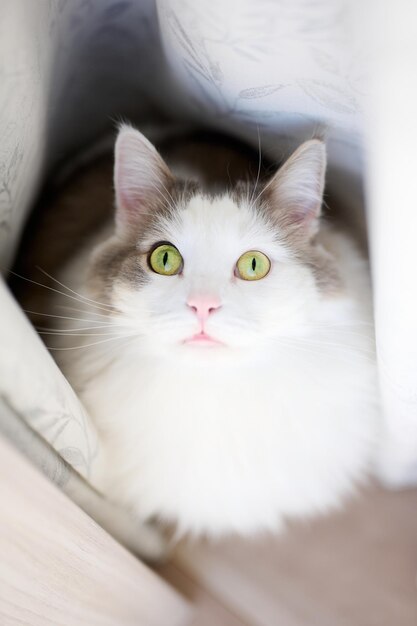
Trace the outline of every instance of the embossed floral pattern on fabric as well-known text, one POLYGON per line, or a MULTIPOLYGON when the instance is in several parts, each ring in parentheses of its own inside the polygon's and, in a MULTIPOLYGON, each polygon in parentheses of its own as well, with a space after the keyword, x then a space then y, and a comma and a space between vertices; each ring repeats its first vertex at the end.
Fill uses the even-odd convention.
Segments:
POLYGON ((31 427, 42 435, 59 453, 67 461, 82 475, 88 478, 92 475, 93 464, 98 452, 96 434, 84 410, 69 385, 44 347, 39 338, 7 291, 6 287, 0 281, 0 295, 2 323, 0 329, 1 356, 0 361, 0 395, 6 399, 9 405, 23 417, 31 427))

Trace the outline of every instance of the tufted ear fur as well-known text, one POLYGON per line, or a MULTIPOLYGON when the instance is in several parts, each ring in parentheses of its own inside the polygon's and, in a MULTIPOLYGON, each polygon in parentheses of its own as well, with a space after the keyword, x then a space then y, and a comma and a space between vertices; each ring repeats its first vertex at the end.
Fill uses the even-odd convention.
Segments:
POLYGON ((122 234, 126 234, 133 228, 139 226, 142 219, 151 212, 157 203, 163 201, 167 194, 166 188, 173 182, 173 177, 168 167, 153 145, 138 131, 127 125, 121 125, 116 142, 115 151, 114 183, 116 195, 116 221, 117 231, 122 234))
POLYGON ((280 227, 303 239, 310 239, 317 232, 323 196, 326 166, 326 151, 324 143, 316 138, 302 144, 290 157, 267 184, 265 189, 273 215, 280 227))

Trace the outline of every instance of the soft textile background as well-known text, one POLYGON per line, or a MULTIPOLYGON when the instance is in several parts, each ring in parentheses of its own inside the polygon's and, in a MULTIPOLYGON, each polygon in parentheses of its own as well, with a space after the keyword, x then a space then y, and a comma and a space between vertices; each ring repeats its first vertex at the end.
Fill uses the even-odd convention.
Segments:
MULTIPOLYGON (((415 279, 417 219, 414 206, 417 190, 415 163, 417 93, 414 65, 417 51, 412 0, 396 2, 370 0, 361 3, 338 0, 130 0, 2 0, 0 11, 0 260, 3 268, 11 262, 22 226, 47 170, 97 137, 123 116, 141 124, 153 119, 184 120, 231 132, 255 144, 277 159, 315 132, 326 129, 330 160, 329 183, 353 214, 363 205, 362 177, 365 170, 370 211, 370 237, 374 277, 379 364, 386 428, 380 474, 395 485, 417 479, 417 283, 415 279)), ((0 291, 0 394, 84 476, 92 475, 97 444, 95 434, 74 394, 3 286, 0 291)))

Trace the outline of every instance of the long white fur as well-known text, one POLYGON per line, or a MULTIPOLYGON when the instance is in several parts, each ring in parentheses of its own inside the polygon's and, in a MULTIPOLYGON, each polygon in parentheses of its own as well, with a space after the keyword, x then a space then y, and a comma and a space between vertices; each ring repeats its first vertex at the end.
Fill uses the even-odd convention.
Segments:
MULTIPOLYGON (((112 499, 130 508, 143 520, 156 517, 178 523, 179 532, 205 533, 214 537, 231 531, 246 534, 279 529, 287 517, 308 516, 335 508, 366 477, 372 465, 378 425, 378 414, 370 289, 367 265, 347 236, 323 230, 320 238, 336 259, 344 290, 338 295, 324 295, 319 289, 310 270, 296 259, 282 237, 248 205, 238 208, 229 195, 212 199, 199 194, 169 220, 165 219, 149 237, 149 245, 160 239, 171 241, 184 257, 184 275, 168 277, 152 274, 150 282, 139 290, 116 284, 113 299, 121 313, 110 316, 111 326, 102 326, 112 339, 98 337, 97 345, 56 353, 64 372, 78 391, 101 435, 102 459, 95 484, 112 499), (226 344, 212 349, 185 345, 181 341, 199 331, 197 319, 185 302, 190 292, 213 293, 221 299, 221 308, 209 318, 206 331, 226 344), (265 279, 248 283, 233 276, 233 267, 243 251, 262 250, 272 261, 271 271, 265 279)), ((66 269, 60 280, 85 296, 85 271, 91 251, 91 243, 66 269)), ((107 311, 86 300, 82 317, 107 325, 107 311)), ((80 345, 82 338, 65 338, 64 348, 80 345)), ((108 232, 103 231, 94 242, 106 239, 108 232)), ((76 328, 77 321, 66 327, 76 328)))

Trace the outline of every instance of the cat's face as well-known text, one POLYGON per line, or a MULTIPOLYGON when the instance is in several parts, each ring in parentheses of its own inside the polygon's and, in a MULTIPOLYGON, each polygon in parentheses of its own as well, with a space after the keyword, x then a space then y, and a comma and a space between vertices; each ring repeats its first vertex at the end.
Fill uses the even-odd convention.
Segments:
POLYGON ((318 225, 325 166, 324 146, 316 140, 305 144, 267 185, 247 193, 233 192, 211 197, 201 193, 195 184, 185 185, 177 183, 153 147, 136 131, 125 127, 120 133, 116 147, 117 234, 96 253, 94 267, 106 289, 107 299, 117 310, 117 321, 142 337, 147 344, 160 350, 177 349, 193 354, 221 353, 229 349, 265 346, 275 339, 294 336, 307 327, 323 294, 321 282, 331 271, 328 258, 313 241, 318 225))

